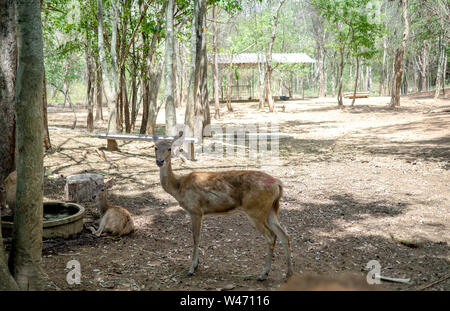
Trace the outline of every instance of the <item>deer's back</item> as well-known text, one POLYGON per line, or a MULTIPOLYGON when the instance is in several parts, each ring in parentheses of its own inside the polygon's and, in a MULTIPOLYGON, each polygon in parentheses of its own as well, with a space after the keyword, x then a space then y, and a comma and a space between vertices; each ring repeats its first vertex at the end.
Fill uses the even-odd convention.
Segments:
POLYGON ((105 230, 119 235, 128 234, 134 230, 134 224, 131 216, 129 212, 124 208, 120 206, 111 206, 105 213, 104 218, 105 216, 106 225, 105 230))
POLYGON ((180 183, 180 205, 189 210, 190 205, 196 205, 202 208, 203 214, 214 213, 226 213, 241 209, 245 209, 250 205, 261 204, 266 203, 271 205, 275 199, 281 195, 281 190, 282 184, 280 180, 260 171, 239 171, 208 172, 193 172, 181 178, 180 183))

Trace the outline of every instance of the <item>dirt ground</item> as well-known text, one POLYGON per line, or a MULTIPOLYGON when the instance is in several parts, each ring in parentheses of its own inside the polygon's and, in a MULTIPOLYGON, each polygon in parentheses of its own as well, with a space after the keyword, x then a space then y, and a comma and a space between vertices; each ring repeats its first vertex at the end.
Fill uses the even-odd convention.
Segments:
MULTIPOLYGON (((342 271, 355 271, 365 275, 366 264, 371 260, 378 260, 383 277, 410 278, 410 284, 382 282, 385 289, 393 290, 450 290, 450 252, 450 113, 429 110, 450 106, 449 95, 436 103, 429 97, 403 97, 400 108, 393 110, 387 109, 388 97, 358 99, 353 108, 337 109, 336 100, 329 98, 297 100, 277 102, 277 106, 284 106, 286 111, 277 113, 257 112, 257 102, 233 103, 234 113, 222 112, 222 120, 214 124, 226 125, 261 124, 274 121, 287 136, 279 141, 280 159, 267 166, 247 157, 223 158, 201 155, 194 162, 174 159, 173 168, 178 175, 197 170, 261 169, 281 179, 284 184, 284 195, 281 201, 280 221, 290 235, 295 274, 313 272, 324 275, 342 271)), ((281 242, 276 245, 271 273, 265 282, 255 281, 264 266, 265 241, 243 214, 205 217, 203 224, 199 268, 194 276, 187 277, 192 247, 190 220, 174 199, 161 188, 152 142, 119 141, 120 153, 103 150, 104 140, 69 131, 51 130, 53 150, 46 154, 44 162, 48 174, 61 174, 65 176, 56 179, 45 178, 45 200, 64 200, 64 185, 66 176, 86 171, 100 173, 115 178, 115 185, 110 192, 110 202, 127 208, 132 215, 137 229, 135 233, 121 238, 93 237, 86 228, 78 235, 66 240, 44 240, 43 266, 49 278, 48 290, 213 290, 224 289, 247 290, 276 290, 285 280, 286 267, 281 242), (67 262, 74 259, 81 263, 81 285, 70 285, 66 282, 67 262)), ((49 108, 49 127, 69 128, 72 123, 71 109, 49 108)), ((85 228, 100 217, 92 201, 86 207, 85 228)), ((78 122, 77 130, 85 130, 85 113, 81 109, 77 112, 78 122)), ((97 122, 95 132, 105 132, 106 122, 97 122)), ((177 118, 183 120, 183 109, 179 109, 177 118)), ((161 114, 157 122, 162 125, 164 118, 161 114)))

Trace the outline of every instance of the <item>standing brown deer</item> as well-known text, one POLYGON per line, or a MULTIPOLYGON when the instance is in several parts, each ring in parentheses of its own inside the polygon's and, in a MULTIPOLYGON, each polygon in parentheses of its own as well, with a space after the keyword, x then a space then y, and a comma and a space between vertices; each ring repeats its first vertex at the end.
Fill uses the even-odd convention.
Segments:
POLYGON ((160 170, 160 181, 164 190, 175 198, 183 209, 187 211, 191 218, 194 246, 191 266, 187 275, 193 275, 198 265, 198 253, 202 220, 204 215, 213 214, 220 214, 236 212, 244 212, 256 228, 263 234, 267 241, 267 252, 264 270, 257 279, 261 281, 266 279, 269 273, 276 239, 278 237, 284 246, 287 265, 287 277, 292 276, 292 270, 289 237, 279 223, 277 215, 279 210, 279 201, 282 195, 282 185, 281 181, 265 173, 258 171, 240 171, 236 170, 219 172, 192 172, 183 176, 178 176, 173 173, 171 163, 172 145, 174 149, 182 143, 181 134, 174 142, 164 140, 159 141, 154 137, 155 143, 156 163, 160 170))
POLYGON ((110 206, 107 199, 108 194, 107 191, 113 186, 113 179, 108 180, 105 184, 97 184, 96 180, 91 179, 95 184, 96 186, 93 192, 92 198, 96 201, 98 207, 102 215, 98 231, 91 227, 88 228, 97 236, 108 233, 119 236, 126 235, 134 231, 134 224, 130 214, 126 209, 120 206, 110 206))

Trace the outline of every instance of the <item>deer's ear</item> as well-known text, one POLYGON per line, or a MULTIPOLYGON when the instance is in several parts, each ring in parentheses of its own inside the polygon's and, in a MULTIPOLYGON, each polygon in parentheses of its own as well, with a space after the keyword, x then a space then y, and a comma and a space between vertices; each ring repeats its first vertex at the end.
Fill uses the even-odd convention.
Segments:
POLYGON ((153 133, 152 138, 155 145, 156 145, 158 141, 158 136, 154 134, 153 133))
POLYGON ((180 131, 178 137, 177 135, 172 143, 172 146, 176 147, 182 145, 183 141, 184 141, 183 132, 184 131, 180 131))
POLYGON ((109 179, 105 184, 106 188, 108 189, 112 188, 114 180, 113 178, 109 179))

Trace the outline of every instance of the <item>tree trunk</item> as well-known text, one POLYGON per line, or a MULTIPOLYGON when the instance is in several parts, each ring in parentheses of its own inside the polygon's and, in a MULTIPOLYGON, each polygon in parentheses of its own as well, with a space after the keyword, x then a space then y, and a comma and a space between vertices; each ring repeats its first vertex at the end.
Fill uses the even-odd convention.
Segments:
POLYGON ((358 83, 359 71, 359 57, 356 57, 356 72, 355 76, 354 91, 354 95, 352 101, 351 106, 354 106, 355 101, 356 97, 357 87, 358 83))
POLYGON ((444 62, 445 60, 445 55, 446 45, 444 41, 445 36, 441 36, 439 39, 439 54, 437 72, 435 89, 434 100, 436 102, 439 96, 441 89, 443 83, 445 87, 445 78, 443 82, 443 69, 445 66, 444 62))
POLYGON ((96 121, 101 120, 103 120, 102 104, 103 100, 102 74, 102 70, 98 60, 96 57, 96 66, 97 70, 96 77, 96 110, 95 119, 96 121))
MULTIPOLYGON (((118 85, 116 69, 116 55, 115 51, 116 47, 117 32, 116 28, 117 20, 117 3, 113 0, 113 34, 111 44, 112 68, 114 94, 113 95, 114 100, 108 101, 108 125, 107 132, 112 134, 116 133, 116 120, 117 116, 116 103, 117 99, 118 85), (116 8, 114 8, 115 3, 116 8)), ((97 0, 98 14, 97 18, 98 20, 98 42, 100 61, 102 72, 106 74, 107 67, 106 58, 103 35, 103 23, 102 0, 97 0)), ((119 150, 116 140, 112 139, 107 139, 107 150, 111 151, 115 151, 119 150)))
POLYGON ((168 0, 166 12, 166 26, 165 59, 165 73, 164 77, 165 85, 165 115, 166 135, 171 136, 175 136, 177 131, 176 126, 176 112, 174 100, 174 83, 173 79, 174 75, 173 71, 174 49, 174 26, 173 22, 174 0, 168 0))
MULTIPOLYGON (((0 29, 4 30, 0 32, 0 112, 0 144, 0 159, 3 159, 0 163, 0 180, 4 180, 15 168, 15 86, 17 66, 17 57, 16 28, 14 16, 14 0, 0 0, 0 29)), ((0 290, 18 290, 18 287, 9 270, 7 264, 7 258, 4 249, 2 236, 0 231, 0 290)))
POLYGON ((426 91, 428 90, 427 77, 427 70, 429 59, 430 46, 430 42, 428 40, 424 40, 426 41, 423 41, 423 47, 422 47, 420 55, 418 57, 418 64, 419 64, 418 68, 420 73, 419 80, 419 92, 426 91))
POLYGON ((272 33, 267 56, 266 61, 266 67, 265 90, 265 101, 268 105, 269 109, 269 112, 274 112, 275 108, 273 99, 271 91, 271 78, 273 70, 272 65, 272 53, 273 47, 276 37, 276 31, 278 23, 279 15, 280 10, 285 1, 286 0, 281 0, 277 8, 276 13, 273 17, 274 21, 272 27, 272 33))
POLYGON ((125 129, 126 133, 131 133, 131 126, 130 113, 128 96, 126 84, 125 68, 124 68, 122 76, 122 94, 123 106, 125 125, 125 129))
POLYGON ((219 77, 218 79, 219 69, 217 57, 219 50, 217 44, 217 21, 216 10, 216 6, 214 3, 212 10, 213 21, 212 22, 213 56, 213 64, 212 71, 213 75, 214 95, 215 111, 214 118, 218 121, 220 118, 220 112, 219 89, 219 77))
POLYGON ((379 92, 379 96, 380 96, 384 95, 385 91, 384 93, 385 74, 386 68, 385 70, 387 51, 387 47, 386 38, 384 38, 383 41, 383 54, 381 70, 380 75, 379 92))
POLYGON ((401 0, 402 6, 402 16, 404 27, 403 37, 401 46, 397 50, 395 55, 394 70, 394 74, 392 84, 392 90, 390 106, 392 108, 400 106, 400 90, 402 78, 402 61, 406 46, 406 42, 408 37, 409 31, 409 26, 407 12, 408 3, 407 0, 401 0))
MULTIPOLYGON (((157 109, 156 106, 157 105, 156 100, 159 87, 161 72, 161 68, 155 70, 155 65, 153 61, 153 57, 162 27, 161 19, 159 19, 157 25, 157 30, 153 36, 148 50, 144 49, 143 59, 146 64, 141 84, 143 92, 142 99, 143 103, 143 113, 140 131, 141 135, 147 133, 152 134, 154 133, 157 109), (158 84, 156 86, 154 81, 158 84)), ((159 13, 160 16, 164 15, 167 7, 167 1, 165 1, 159 13)), ((146 34, 142 33, 143 46, 147 46, 148 38, 146 34)))
POLYGON ((325 89, 324 70, 324 66, 322 48, 321 44, 318 43, 317 45, 318 53, 318 60, 319 80, 319 97, 325 97, 325 89))
POLYGON ((95 71, 93 67, 94 65, 92 61, 90 40, 86 31, 86 44, 87 46, 85 52, 87 71, 86 105, 87 109, 87 129, 90 133, 94 130, 93 107, 94 96, 95 78, 95 71))
POLYGON ((42 146, 43 136, 43 112, 42 105, 43 77, 44 71, 40 0, 16 0, 17 12, 18 64, 16 88, 17 142, 18 148, 16 205, 14 216, 13 239, 9 261, 9 267, 20 289, 25 290, 38 290, 43 289, 44 274, 41 267, 42 239, 43 227, 42 223, 43 207, 43 150, 42 146))
POLYGON ((150 73, 150 79, 149 100, 148 121, 146 130, 148 134, 153 134, 157 132, 155 132, 156 126, 156 121, 160 106, 158 106, 157 101, 158 95, 158 91, 162 77, 163 66, 164 62, 163 61, 159 64, 154 64, 150 73))
POLYGON ((338 73, 338 92, 337 97, 338 103, 338 107, 341 108, 344 106, 343 103, 342 89, 343 87, 343 80, 344 60, 344 53, 343 48, 340 48, 340 61, 338 73))
POLYGON ((43 78, 43 91, 42 96, 43 116, 43 142, 45 150, 47 151, 51 149, 51 144, 49 132, 48 128, 47 105, 46 81, 45 71, 45 67, 44 69, 43 78))
POLYGON ((228 75, 227 94, 227 111, 229 112, 233 112, 233 109, 231 103, 232 89, 233 71, 233 54, 231 54, 230 57, 230 63, 228 69, 228 75))
POLYGON ((0 159, 2 159, 0 163, 0 180, 4 180, 15 168, 15 102, 15 86, 17 66, 17 56, 16 33, 16 29, 14 17, 14 0, 0 0, 0 29, 4 30, 0 32, 0 123, 0 159))
POLYGON ((188 98, 185 115, 186 135, 194 135, 198 138, 201 139, 203 135, 204 117, 204 104, 202 101, 202 92, 203 67, 206 66, 206 60, 202 60, 204 56, 203 50, 204 46, 202 41, 204 37, 203 32, 203 23, 204 13, 206 10, 206 0, 194 0, 194 11, 192 20, 191 41, 191 66, 188 90, 188 98))

